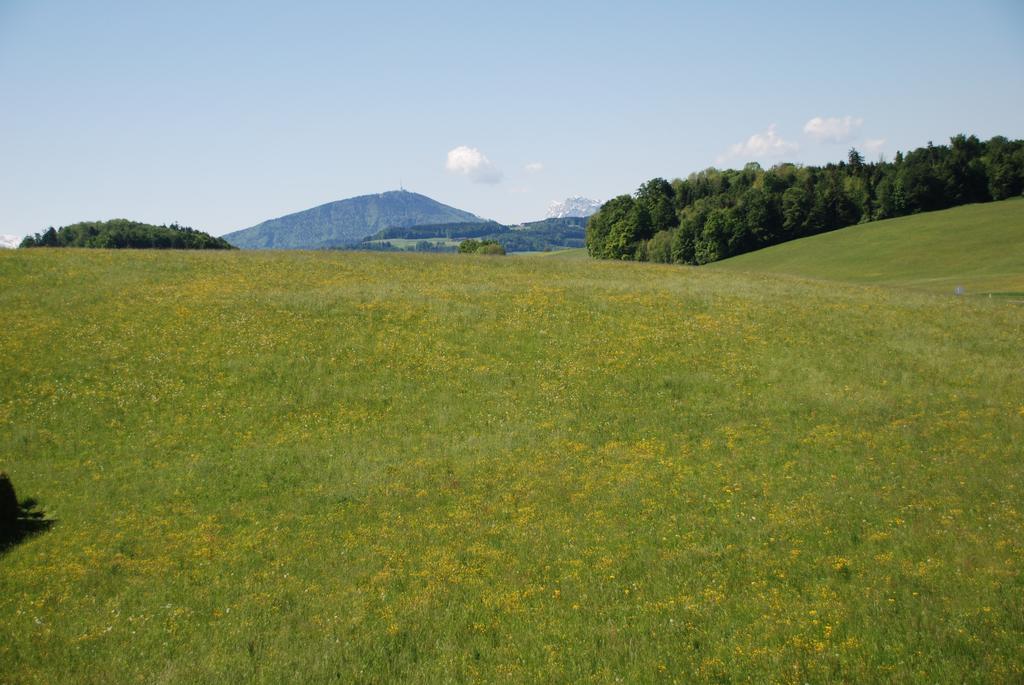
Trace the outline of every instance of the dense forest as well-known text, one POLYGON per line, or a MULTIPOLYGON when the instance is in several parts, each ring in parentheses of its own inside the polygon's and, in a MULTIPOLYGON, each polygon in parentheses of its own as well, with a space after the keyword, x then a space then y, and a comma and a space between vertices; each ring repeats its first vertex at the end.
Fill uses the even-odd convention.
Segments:
POLYGON ((621 195, 605 203, 586 225, 586 245, 592 257, 692 264, 708 263, 770 245, 863 222, 1018 196, 1024 191, 1024 141, 998 136, 983 142, 975 136, 957 135, 946 145, 929 145, 904 154, 898 152, 892 161, 867 162, 856 149, 850 149, 847 160, 821 167, 781 164, 766 170, 754 162, 739 170, 708 169, 674 181, 656 178, 642 185, 634 195, 621 195))
POLYGON ((237 249, 226 241, 189 227, 180 226, 175 223, 159 226, 122 219, 116 219, 103 222, 82 222, 55 229, 51 227, 44 232, 25 237, 19 247, 145 248, 154 249, 237 249))

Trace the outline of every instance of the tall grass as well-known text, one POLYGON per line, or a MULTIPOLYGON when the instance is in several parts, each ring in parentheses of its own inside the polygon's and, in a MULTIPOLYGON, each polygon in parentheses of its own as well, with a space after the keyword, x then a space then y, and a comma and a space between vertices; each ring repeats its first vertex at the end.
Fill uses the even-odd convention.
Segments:
POLYGON ((559 259, 490 259, 451 255, 288 253, 212 254, 38 250, 0 254, 0 462, 22 496, 34 497, 57 525, 0 555, 0 679, 12 682, 694 682, 1006 682, 1024 679, 1024 502, 1024 354, 1024 310, 1011 304, 695 269, 559 259))

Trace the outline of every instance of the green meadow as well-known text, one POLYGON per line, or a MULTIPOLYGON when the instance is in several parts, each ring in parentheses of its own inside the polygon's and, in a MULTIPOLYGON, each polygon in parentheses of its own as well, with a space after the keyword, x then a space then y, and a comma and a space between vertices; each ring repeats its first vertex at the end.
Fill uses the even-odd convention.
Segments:
POLYGON ((1015 198, 998 202, 970 205, 858 225, 789 242, 738 256, 715 264, 714 268, 784 274, 864 284, 895 286, 948 294, 962 286, 966 295, 990 295, 1024 300, 1024 198, 1015 198))
MULTIPOLYGON (((0 681, 13 683, 862 682, 1021 682, 1024 674, 1024 309, 1007 301, 704 268, 592 261, 571 253, 534 258, 316 252, 147 252, 65 250, 0 251, 0 469, 55 522, 52 527, 0 553, 0 681)), ((971 262, 970 271, 924 289, 1024 290, 1006 244, 971 262)), ((921 275, 899 273, 876 281, 919 286, 921 275)), ((991 206, 1019 217, 1024 201, 991 206)), ((843 280, 837 266, 806 274, 843 280)), ((755 272, 757 253, 732 263, 755 272)), ((842 231, 803 242, 842 240, 842 231)))

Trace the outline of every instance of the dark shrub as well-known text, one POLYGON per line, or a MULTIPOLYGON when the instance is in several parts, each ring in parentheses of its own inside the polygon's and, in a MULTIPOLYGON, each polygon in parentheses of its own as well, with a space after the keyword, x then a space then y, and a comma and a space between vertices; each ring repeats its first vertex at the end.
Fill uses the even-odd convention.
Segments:
POLYGON ((0 472, 0 531, 13 531, 17 524, 20 512, 20 509, 13 485, 7 474, 0 472))

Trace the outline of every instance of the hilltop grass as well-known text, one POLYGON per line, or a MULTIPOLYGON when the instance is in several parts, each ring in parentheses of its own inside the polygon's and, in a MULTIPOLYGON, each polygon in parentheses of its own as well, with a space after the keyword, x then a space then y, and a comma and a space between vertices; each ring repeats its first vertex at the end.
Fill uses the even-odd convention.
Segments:
POLYGON ((0 462, 23 497, 35 497, 57 524, 0 555, 0 659, 4 680, 17 683, 456 682, 1006 682, 1024 679, 1024 461, 1024 309, 1003 303, 698 269, 567 259, 490 259, 467 256, 336 253, 175 253, 37 250, 0 253, 0 462))
POLYGON ((967 294, 1013 296, 1024 291, 1024 199, 1016 198, 999 202, 971 205, 860 225, 785 243, 718 262, 712 267, 730 270, 785 274, 855 283, 904 287, 951 294, 957 286, 963 286, 967 294))

